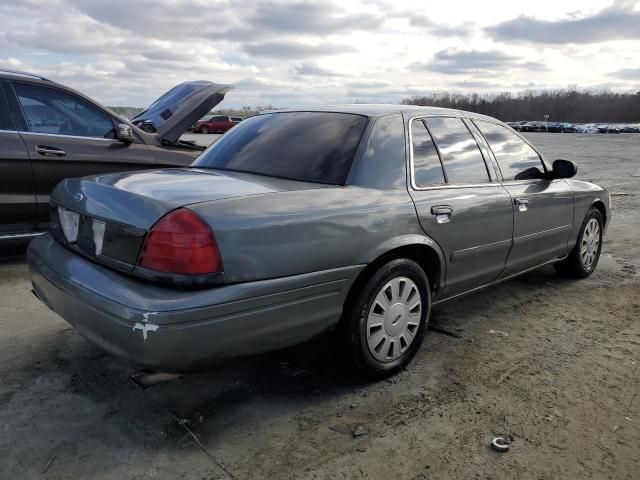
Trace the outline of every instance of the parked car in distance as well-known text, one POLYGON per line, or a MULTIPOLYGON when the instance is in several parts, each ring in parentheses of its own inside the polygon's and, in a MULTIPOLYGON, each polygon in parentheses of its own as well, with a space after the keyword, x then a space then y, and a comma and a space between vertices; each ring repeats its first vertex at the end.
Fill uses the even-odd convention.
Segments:
POLYGON ((192 143, 178 140, 193 121, 221 101, 230 87, 207 82, 186 82, 176 87, 156 101, 143 113, 148 120, 154 122, 156 133, 150 134, 140 130, 132 123, 75 90, 34 74, 0 70, 0 202, 0 243, 29 237, 44 232, 49 223, 49 195, 54 186, 65 178, 119 171, 190 165, 204 148, 192 143))
POLYGON ((224 359, 288 347, 329 331, 345 357, 366 374, 379 378, 397 372, 413 358, 426 331, 432 306, 551 263, 561 273, 581 278, 591 275, 599 260, 603 233, 611 216, 608 191, 594 184, 573 179, 577 169, 572 161, 555 160, 552 165, 526 140, 502 122, 479 114, 428 107, 384 105, 349 105, 261 114, 244 121, 207 149, 190 168, 104 175, 65 180, 52 192, 52 232, 30 242, 28 261, 35 293, 48 306, 76 327, 81 334, 106 350, 148 368, 174 372, 202 369, 224 359))
POLYGON ((525 121, 518 121, 516 122, 507 122, 507 126, 508 125, 516 131, 520 132, 524 132, 529 131, 529 123, 531 122, 525 121))
POLYGON ((563 124, 559 122, 547 122, 544 130, 550 133, 563 133, 563 124))
POLYGON ((224 133, 242 121, 242 117, 219 115, 209 115, 204 117, 194 124, 192 128, 194 132, 205 134, 212 133, 224 133))

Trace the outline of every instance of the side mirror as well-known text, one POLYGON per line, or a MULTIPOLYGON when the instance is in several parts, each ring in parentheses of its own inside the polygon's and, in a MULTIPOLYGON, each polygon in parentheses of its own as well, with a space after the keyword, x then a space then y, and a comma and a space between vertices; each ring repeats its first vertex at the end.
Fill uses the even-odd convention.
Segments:
POLYGON ((129 144, 134 141, 134 136, 132 128, 128 125, 122 123, 117 126, 116 135, 117 139, 123 143, 129 144))
POLYGON ((553 162, 552 169, 553 178, 559 179, 566 178, 571 178, 575 176, 577 172, 577 167, 575 163, 568 160, 558 159, 553 162))

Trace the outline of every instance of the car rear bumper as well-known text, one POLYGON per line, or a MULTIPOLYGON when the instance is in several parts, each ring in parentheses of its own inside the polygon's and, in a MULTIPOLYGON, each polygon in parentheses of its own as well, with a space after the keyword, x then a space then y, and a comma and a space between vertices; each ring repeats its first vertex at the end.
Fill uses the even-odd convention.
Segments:
POLYGON ((339 319, 348 290, 363 266, 353 266, 283 278, 251 282, 201 290, 181 290, 156 285, 129 277, 96 264, 61 246, 47 234, 31 242, 28 251, 28 260, 34 292, 52 310, 69 322, 84 336, 107 351, 142 366, 168 372, 181 372, 201 369, 225 359, 273 350, 301 343, 333 327, 339 319))

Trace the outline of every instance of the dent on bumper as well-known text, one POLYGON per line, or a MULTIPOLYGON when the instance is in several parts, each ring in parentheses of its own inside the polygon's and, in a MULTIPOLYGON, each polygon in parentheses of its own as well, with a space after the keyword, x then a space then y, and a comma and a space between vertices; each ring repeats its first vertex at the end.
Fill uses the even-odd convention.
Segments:
POLYGON ((47 306, 77 328, 82 335, 111 353, 147 367, 173 372, 179 372, 203 368, 223 359, 269 351, 297 344, 333 327, 340 317, 343 304, 350 286, 364 266, 353 266, 276 279, 252 282, 194 291, 177 290, 140 281, 98 265, 60 246, 48 234, 33 241, 28 248, 28 260, 34 291, 47 306))

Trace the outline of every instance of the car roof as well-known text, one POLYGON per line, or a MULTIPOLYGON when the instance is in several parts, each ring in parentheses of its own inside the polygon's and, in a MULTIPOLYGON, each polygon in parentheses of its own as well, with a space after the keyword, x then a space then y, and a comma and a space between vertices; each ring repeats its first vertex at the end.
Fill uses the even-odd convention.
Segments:
POLYGON ((15 70, 4 69, 0 68, 0 78, 11 79, 18 79, 22 80, 27 79, 34 81, 41 81, 50 83, 54 83, 53 81, 43 76, 28 72, 15 70))
POLYGON ((297 108, 292 108, 283 110, 264 112, 265 113, 290 112, 321 112, 344 113, 364 115, 371 117, 376 117, 400 113, 413 116, 442 115, 462 116, 474 118, 491 120, 496 121, 491 117, 471 112, 460 110, 428 106, 385 104, 345 104, 341 105, 316 106, 297 108))

